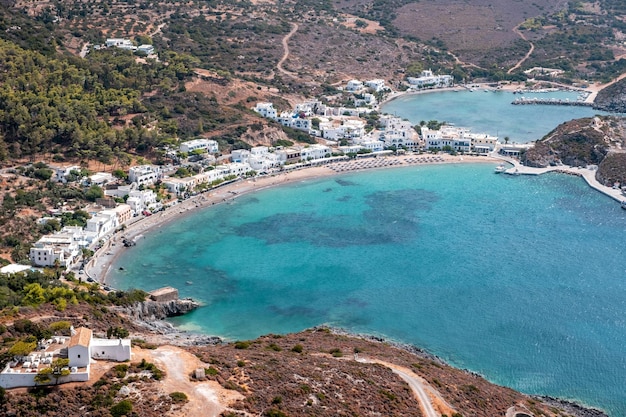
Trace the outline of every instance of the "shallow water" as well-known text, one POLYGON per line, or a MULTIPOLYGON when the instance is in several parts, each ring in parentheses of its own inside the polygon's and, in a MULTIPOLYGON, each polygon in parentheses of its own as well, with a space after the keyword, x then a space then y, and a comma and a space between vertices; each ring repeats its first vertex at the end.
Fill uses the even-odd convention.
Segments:
POLYGON ((622 351, 626 343, 626 266, 623 254, 626 213, 612 200, 592 190, 579 178, 555 174, 534 177, 495 175, 491 164, 423 166, 356 173, 302 182, 239 197, 234 203, 203 210, 152 232, 121 256, 109 279, 118 288, 138 287, 149 290, 167 285, 178 287, 182 296, 193 296, 207 306, 174 321, 184 328, 235 339, 250 339, 262 334, 293 332, 324 323, 357 332, 372 333, 422 347, 459 367, 479 372, 492 381, 529 393, 553 395, 604 408, 616 416, 626 415, 626 359, 622 351))

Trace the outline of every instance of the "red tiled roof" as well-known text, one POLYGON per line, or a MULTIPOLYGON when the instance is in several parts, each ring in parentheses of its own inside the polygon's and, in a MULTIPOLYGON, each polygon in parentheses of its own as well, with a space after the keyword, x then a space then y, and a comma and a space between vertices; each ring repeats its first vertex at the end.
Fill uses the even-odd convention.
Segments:
POLYGON ((92 330, 84 327, 76 329, 76 334, 70 338, 69 347, 77 346, 78 345, 88 347, 90 343, 92 336, 92 330))

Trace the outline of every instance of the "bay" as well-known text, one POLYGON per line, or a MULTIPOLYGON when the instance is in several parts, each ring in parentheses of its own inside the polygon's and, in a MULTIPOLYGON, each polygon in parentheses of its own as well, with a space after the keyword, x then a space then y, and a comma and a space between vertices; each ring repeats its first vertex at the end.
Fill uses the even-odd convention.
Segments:
POLYGON ((580 93, 568 91, 555 91, 544 93, 535 93, 515 94, 509 91, 489 91, 477 90, 473 92, 467 91, 455 91, 433 92, 403 95, 383 105, 381 111, 407 119, 414 124, 431 120, 444 121, 462 127, 470 128, 474 133, 486 133, 499 137, 502 143, 504 137, 508 136, 511 142, 526 143, 540 139, 561 123, 577 118, 591 117, 597 114, 607 114, 587 107, 549 105, 515 105, 511 104, 515 99, 523 96, 527 98, 556 99, 575 101, 580 93))
POLYGON ((197 298, 206 306, 173 322, 183 328, 233 339, 250 339, 263 334, 293 332, 324 323, 359 333, 374 334, 422 347, 456 366, 481 373, 492 381, 529 393, 552 395, 603 408, 615 416, 626 415, 626 393, 622 390, 626 374, 626 359, 622 353, 626 342, 626 266, 623 254, 626 213, 616 203, 586 186, 582 179, 556 174, 535 177, 495 175, 491 164, 468 164, 379 170, 305 181, 239 197, 234 203, 203 210, 155 230, 120 256, 109 277, 112 287, 153 289, 168 285, 178 287, 182 295, 197 298))

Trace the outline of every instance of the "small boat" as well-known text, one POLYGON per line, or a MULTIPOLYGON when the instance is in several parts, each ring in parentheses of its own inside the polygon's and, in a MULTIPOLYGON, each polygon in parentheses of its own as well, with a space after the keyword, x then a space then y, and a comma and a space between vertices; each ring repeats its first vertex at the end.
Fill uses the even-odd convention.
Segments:
POLYGON ((621 208, 625 210, 626 210, 626 200, 623 200, 621 203, 621 208))
POLYGON ((186 285, 191 285, 194 283, 191 281, 186 281, 186 283, 185 281, 186 285))
POLYGON ((503 173, 506 169, 504 165, 498 165, 495 169, 494 171, 496 174, 503 173))

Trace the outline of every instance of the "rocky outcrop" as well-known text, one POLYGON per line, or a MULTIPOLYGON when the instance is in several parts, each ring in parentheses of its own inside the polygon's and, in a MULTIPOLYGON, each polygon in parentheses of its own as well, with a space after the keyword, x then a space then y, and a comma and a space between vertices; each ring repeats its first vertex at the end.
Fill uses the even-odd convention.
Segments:
POLYGON ((600 110, 611 112, 626 113, 626 79, 621 80, 601 90, 594 101, 594 108, 600 110))
POLYGON ((189 298, 185 298, 163 302, 154 301, 150 300, 134 304, 132 306, 123 308, 122 312, 137 320, 144 321, 148 321, 161 320, 170 317, 180 316, 194 310, 200 306, 199 303, 189 298))
POLYGON ((609 151, 610 140, 602 129, 604 123, 598 118, 586 118, 573 120, 562 124, 536 143, 534 147, 527 150, 522 157, 522 161, 526 166, 543 167, 563 164, 573 166, 599 165, 609 151))

